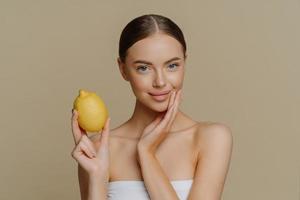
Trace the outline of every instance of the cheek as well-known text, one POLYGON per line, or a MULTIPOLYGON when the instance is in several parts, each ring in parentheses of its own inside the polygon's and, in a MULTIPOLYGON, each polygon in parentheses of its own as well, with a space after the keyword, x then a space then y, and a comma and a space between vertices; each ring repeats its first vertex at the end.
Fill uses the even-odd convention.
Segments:
MULTIPOLYGON (((148 76, 131 76, 131 78, 130 83, 133 90, 137 92, 140 91, 147 92, 152 85, 154 80, 153 79, 150 75, 148 76)), ((184 79, 184 71, 177 71, 179 72, 166 74, 165 78, 167 83, 168 84, 169 84, 174 88, 178 88, 178 89, 182 87, 184 79)))
POLYGON ((133 77, 131 80, 131 85, 134 90, 147 90, 149 88, 149 84, 151 84, 151 80, 149 78, 143 77, 133 77))
POLYGON ((169 79, 168 79, 170 83, 171 83, 174 88, 179 88, 177 89, 181 88, 182 84, 183 86, 184 77, 184 73, 176 73, 169 77, 169 79))

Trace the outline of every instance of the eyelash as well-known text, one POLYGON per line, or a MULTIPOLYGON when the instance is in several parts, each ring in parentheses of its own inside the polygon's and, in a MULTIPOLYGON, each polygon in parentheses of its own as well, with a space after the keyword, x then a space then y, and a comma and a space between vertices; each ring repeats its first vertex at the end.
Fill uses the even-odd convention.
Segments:
MULTIPOLYGON (((178 63, 174 63, 167 66, 174 65, 175 65, 177 69, 179 65, 178 63)), ((146 67, 144 66, 139 66, 138 68, 137 66, 137 71, 140 71, 139 69, 143 68, 141 67, 146 67)), ((172 71, 174 69, 173 67, 172 71)), ((146 72, 144 71, 142 71, 142 72, 146 72)))

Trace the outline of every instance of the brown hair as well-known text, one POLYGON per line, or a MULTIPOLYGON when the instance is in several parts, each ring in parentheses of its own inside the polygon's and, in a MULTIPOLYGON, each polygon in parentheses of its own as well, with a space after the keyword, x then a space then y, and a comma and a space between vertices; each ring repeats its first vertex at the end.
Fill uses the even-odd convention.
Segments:
POLYGON ((138 17, 129 22, 122 31, 119 42, 119 56, 121 61, 125 64, 125 59, 127 55, 127 51, 132 45, 138 41, 154 34, 160 32, 164 33, 174 38, 181 43, 184 55, 186 58, 186 44, 183 33, 179 27, 173 21, 168 18, 161 15, 153 14, 147 14, 138 17))

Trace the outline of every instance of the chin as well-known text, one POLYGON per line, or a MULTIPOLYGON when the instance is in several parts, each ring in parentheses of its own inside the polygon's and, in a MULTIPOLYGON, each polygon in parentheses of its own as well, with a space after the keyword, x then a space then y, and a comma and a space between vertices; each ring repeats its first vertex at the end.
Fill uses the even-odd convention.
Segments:
POLYGON ((142 104, 151 110, 157 112, 165 112, 168 108, 168 106, 169 98, 165 99, 167 100, 161 101, 157 101, 153 99, 149 95, 148 93, 147 95, 143 96, 141 96, 140 101, 142 104))
POLYGON ((163 112, 167 111, 167 106, 162 107, 164 106, 153 106, 153 108, 151 108, 153 111, 158 112, 163 112))
POLYGON ((148 107, 152 110, 156 112, 165 112, 168 108, 168 101, 162 102, 154 102, 156 101, 152 102, 153 101, 149 102, 148 107))

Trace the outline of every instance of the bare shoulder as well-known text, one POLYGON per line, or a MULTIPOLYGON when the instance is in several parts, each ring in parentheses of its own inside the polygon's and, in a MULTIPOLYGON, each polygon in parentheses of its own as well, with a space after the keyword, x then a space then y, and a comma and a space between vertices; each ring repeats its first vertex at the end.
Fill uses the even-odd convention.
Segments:
POLYGON ((213 148, 217 146, 221 148, 227 148, 231 149, 233 144, 233 137, 231 129, 228 125, 224 124, 225 123, 215 122, 206 121, 204 122, 198 122, 198 127, 196 133, 197 146, 199 147, 199 151, 203 151, 206 149, 213 148))

